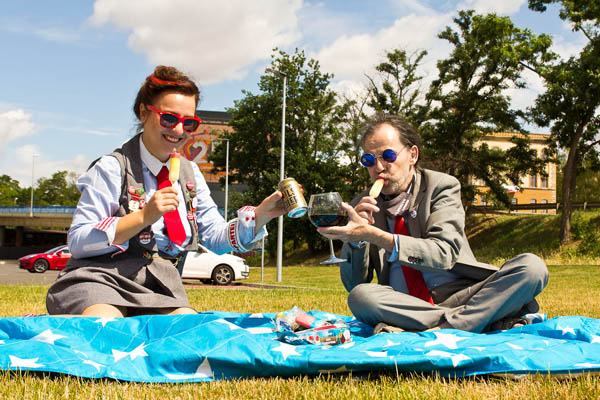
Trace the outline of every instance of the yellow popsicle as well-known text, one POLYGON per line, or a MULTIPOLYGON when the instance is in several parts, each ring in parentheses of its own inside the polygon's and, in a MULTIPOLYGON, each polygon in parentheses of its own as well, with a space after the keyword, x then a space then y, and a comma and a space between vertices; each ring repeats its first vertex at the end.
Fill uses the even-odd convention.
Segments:
POLYGON ((370 190, 369 195, 370 197, 377 198, 379 195, 384 185, 385 181, 383 178, 377 178, 370 190))
POLYGON ((180 154, 175 151, 174 150, 171 154, 170 162, 169 175, 169 179, 172 185, 177 181, 179 180, 180 166, 180 154))

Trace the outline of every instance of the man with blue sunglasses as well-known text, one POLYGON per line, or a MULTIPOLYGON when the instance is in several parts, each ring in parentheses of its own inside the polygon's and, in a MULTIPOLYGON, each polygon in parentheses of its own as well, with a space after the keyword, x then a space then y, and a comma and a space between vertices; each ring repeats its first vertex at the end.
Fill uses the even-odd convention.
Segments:
POLYGON ((526 324, 530 321, 523 315, 538 312, 539 306, 535 298, 547 284, 548 272, 545 263, 534 254, 521 254, 504 263, 500 268, 478 262, 473 255, 464 231, 465 215, 460 196, 460 183, 453 176, 419 167, 420 135, 408 122, 398 117, 378 113, 366 124, 361 141, 364 152, 360 161, 368 170, 372 181, 384 180, 380 196, 377 191, 360 193, 350 204, 343 204, 350 218, 346 226, 317 228, 319 232, 329 238, 345 241, 341 256, 349 261, 341 263, 341 279, 349 293, 348 304, 356 318, 375 327, 375 333, 409 330, 416 331, 451 328, 475 332, 510 328, 526 324), (378 283, 371 283, 375 272, 378 283))

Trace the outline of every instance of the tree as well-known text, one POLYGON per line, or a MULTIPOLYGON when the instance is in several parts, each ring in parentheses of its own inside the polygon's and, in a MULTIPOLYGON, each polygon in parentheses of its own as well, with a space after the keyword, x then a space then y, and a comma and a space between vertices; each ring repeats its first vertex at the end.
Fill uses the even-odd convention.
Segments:
POLYGON ((36 199, 36 205, 43 206, 53 205, 70 206, 75 206, 79 199, 80 193, 75 184, 76 179, 77 177, 75 173, 66 171, 58 171, 49 178, 41 178, 37 180, 38 186, 34 191, 34 195, 36 199))
POLYGON ((583 0, 572 1, 562 0, 529 0, 529 7, 534 11, 545 12, 548 4, 556 3, 562 6, 559 15, 561 19, 571 22, 574 31, 582 33, 588 42, 578 55, 546 65, 539 65, 536 70, 545 81, 546 91, 537 98, 532 112, 537 124, 549 127, 555 149, 564 149, 568 156, 562 172, 563 178, 561 190, 563 204, 560 231, 560 241, 563 245, 571 240, 571 222, 573 195, 575 191, 578 172, 584 160, 596 165, 599 157, 598 146, 600 142, 598 135, 600 120, 598 113, 600 105, 600 32, 599 27, 600 5, 597 1, 583 0))
POLYGON ((527 138, 517 134, 512 139, 514 147, 506 151, 491 148, 481 141, 490 132, 522 131, 520 120, 525 119, 525 112, 510 108, 510 100, 505 91, 510 88, 525 88, 525 83, 521 77, 525 63, 538 57, 544 58, 552 39, 545 35, 536 36, 529 31, 516 28, 509 17, 500 17, 494 14, 475 15, 473 11, 461 11, 454 21, 458 28, 458 32, 448 27, 437 36, 455 46, 447 59, 438 61, 439 76, 432 83, 426 97, 430 110, 421 128, 424 141, 425 165, 450 174, 458 178, 462 186, 463 201, 468 207, 477 193, 472 179, 482 179, 490 190, 490 194, 505 204, 509 205, 509 199, 502 185, 506 183, 518 183, 522 175, 542 172, 543 160, 536 158, 527 138))
POLYGON ((415 52, 411 55, 407 55, 406 50, 396 49, 386 53, 386 60, 377 65, 375 69, 379 74, 377 78, 367 75, 369 94, 370 98, 368 104, 374 110, 404 117, 418 128, 420 121, 418 114, 424 110, 418 104, 422 94, 419 84, 423 77, 416 74, 423 58, 427 55, 426 51, 415 52))
MULTIPOLYGON (((321 72, 318 61, 307 59, 303 51, 288 54, 276 50, 270 68, 287 74, 285 144, 285 177, 293 177, 303 186, 307 202, 311 194, 338 190, 346 201, 354 192, 352 183, 347 178, 350 174, 350 167, 339 160, 342 155, 342 132, 339 127, 344 118, 344 111, 336 103, 336 94, 328 88, 332 75, 321 72)), ((260 78, 258 95, 244 90, 242 100, 235 101, 234 107, 228 110, 233 116, 232 126, 235 132, 224 135, 230 140, 230 160, 231 180, 246 183, 251 189, 234 199, 234 207, 244 204, 257 204, 276 189, 280 180, 281 121, 282 103, 282 78, 272 73, 267 73, 260 78)), ((311 249, 324 248, 326 243, 305 218, 295 219, 286 219, 286 240, 292 239, 295 246, 307 241, 311 249)), ((223 170, 225 163, 224 145, 216 146, 211 156, 217 170, 223 170)), ((275 221, 268 230, 275 232, 275 221)), ((271 240, 269 247, 275 245, 271 240)))
POLYGON ((18 200, 21 195, 21 189, 18 181, 13 179, 7 175, 0 175, 0 206, 11 206, 17 204, 18 200))

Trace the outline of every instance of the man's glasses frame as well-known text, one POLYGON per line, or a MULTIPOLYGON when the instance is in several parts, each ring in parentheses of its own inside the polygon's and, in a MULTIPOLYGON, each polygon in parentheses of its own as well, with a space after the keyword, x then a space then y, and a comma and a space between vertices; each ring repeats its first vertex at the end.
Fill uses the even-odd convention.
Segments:
POLYGON ((367 167, 371 167, 375 165, 378 157, 389 163, 392 163, 396 161, 398 154, 402 151, 406 149, 406 147, 404 147, 397 152, 392 149, 387 149, 383 151, 381 155, 376 156, 370 153, 365 153, 361 156, 360 161, 363 166, 367 167))
POLYGON ((160 115, 160 125, 165 128, 174 129, 181 122, 184 131, 191 134, 195 132, 203 121, 198 116, 190 117, 182 117, 176 114, 168 112, 161 111, 151 105, 146 105, 147 109, 156 113, 160 115))

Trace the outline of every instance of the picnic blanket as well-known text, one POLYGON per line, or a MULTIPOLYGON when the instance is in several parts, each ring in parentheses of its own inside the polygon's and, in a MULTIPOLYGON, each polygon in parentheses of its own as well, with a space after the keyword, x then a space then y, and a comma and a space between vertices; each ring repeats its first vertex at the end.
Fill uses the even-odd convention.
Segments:
POLYGON ((144 316, 128 318, 66 318, 45 316, 0 318, 0 368, 7 370, 47 371, 89 378, 112 378, 125 381, 162 382, 207 381, 245 377, 290 376, 305 374, 381 371, 400 372, 433 372, 450 378, 493 373, 528 374, 571 374, 600 371, 600 320, 582 317, 562 317, 501 332, 478 334, 450 329, 417 333, 402 332, 372 335, 372 328, 350 317, 313 311, 309 313, 319 318, 344 320, 351 331, 351 341, 333 346, 313 345, 291 345, 278 340, 278 333, 274 332, 275 313, 242 314, 223 312, 204 312, 197 315, 167 316, 144 316))

